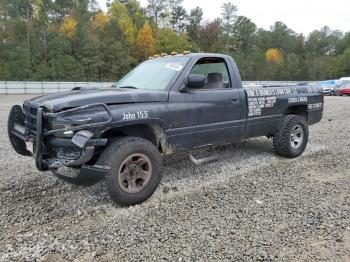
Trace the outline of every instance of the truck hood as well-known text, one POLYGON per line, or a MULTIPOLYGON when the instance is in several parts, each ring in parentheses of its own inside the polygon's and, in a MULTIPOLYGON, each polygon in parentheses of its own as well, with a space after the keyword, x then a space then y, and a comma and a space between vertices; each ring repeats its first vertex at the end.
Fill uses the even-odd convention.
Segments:
POLYGON ((92 89, 73 91, 45 95, 31 99, 30 102, 35 104, 38 107, 44 107, 52 112, 56 112, 65 109, 78 107, 91 104, 103 103, 108 105, 128 103, 139 103, 162 102, 166 102, 168 98, 168 91, 153 90, 135 89, 101 88, 99 89, 92 89))

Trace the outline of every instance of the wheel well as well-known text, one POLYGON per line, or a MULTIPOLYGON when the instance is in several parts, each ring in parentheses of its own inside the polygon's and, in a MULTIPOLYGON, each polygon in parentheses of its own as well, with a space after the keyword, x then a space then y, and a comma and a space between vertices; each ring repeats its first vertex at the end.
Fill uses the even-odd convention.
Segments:
POLYGON ((158 125, 140 124, 136 124, 138 125, 133 125, 120 127, 112 128, 106 131, 103 135, 103 137, 113 140, 113 138, 124 136, 129 136, 142 138, 149 141, 155 145, 161 153, 167 154, 168 150, 165 134, 162 128, 158 125))
POLYGON ((298 115, 304 117, 307 121, 308 117, 307 105, 296 105, 298 106, 293 106, 289 107, 286 109, 285 114, 293 114, 298 115))

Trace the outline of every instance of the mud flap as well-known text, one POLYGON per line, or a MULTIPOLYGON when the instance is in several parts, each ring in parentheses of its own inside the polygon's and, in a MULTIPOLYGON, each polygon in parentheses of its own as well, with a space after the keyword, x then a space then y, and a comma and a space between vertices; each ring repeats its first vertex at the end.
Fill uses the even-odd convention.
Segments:
POLYGON ((22 109, 20 105, 16 105, 11 108, 8 120, 8 136, 11 144, 17 153, 22 155, 25 156, 32 156, 31 152, 27 150, 25 141, 20 138, 13 133, 15 124, 24 127, 25 125, 24 120, 25 122, 25 116, 22 109))

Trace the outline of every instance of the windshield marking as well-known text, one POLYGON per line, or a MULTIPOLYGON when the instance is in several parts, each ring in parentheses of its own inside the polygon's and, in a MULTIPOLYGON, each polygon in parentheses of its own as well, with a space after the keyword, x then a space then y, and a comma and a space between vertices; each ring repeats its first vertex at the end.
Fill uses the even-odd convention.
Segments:
POLYGON ((173 70, 178 71, 182 70, 183 66, 181 64, 173 63, 168 63, 166 66, 166 68, 173 70))

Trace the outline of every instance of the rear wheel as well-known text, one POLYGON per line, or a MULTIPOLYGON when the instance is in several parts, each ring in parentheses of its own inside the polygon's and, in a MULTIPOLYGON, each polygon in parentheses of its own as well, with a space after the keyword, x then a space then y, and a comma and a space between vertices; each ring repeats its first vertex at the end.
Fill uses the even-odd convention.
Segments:
POLYGON ((155 145, 148 141, 140 138, 132 137, 128 137, 124 138, 120 138, 115 141, 106 148, 100 157, 98 165, 109 166, 110 168, 105 179, 107 189, 112 199, 117 203, 123 206, 128 206, 142 203, 152 195, 158 186, 161 180, 161 168, 162 160, 161 155, 155 145))
POLYGON ((273 141, 273 146, 277 154, 286 157, 290 158, 294 158, 300 156, 304 151, 306 147, 308 140, 308 126, 306 121, 303 117, 296 115, 291 114, 284 116, 281 125, 278 131, 274 134, 273 141))

